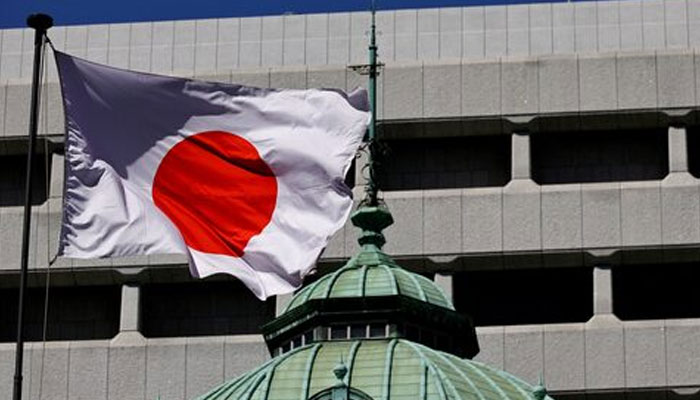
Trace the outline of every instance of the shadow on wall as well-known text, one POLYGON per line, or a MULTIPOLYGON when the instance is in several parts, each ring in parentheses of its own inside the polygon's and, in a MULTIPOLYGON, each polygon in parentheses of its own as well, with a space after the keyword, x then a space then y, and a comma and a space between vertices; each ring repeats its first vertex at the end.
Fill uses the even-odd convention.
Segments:
MULTIPOLYGON (((25 138, 21 140, 10 140, 0 142, 0 207, 19 206, 24 205, 27 167, 27 142, 25 138)), ((32 205, 41 205, 48 199, 50 184, 53 153, 62 153, 62 146, 40 137, 36 144, 36 152, 33 160, 32 171, 33 178, 32 191, 32 205)))
POLYGON ((187 283, 143 285, 141 294, 142 332, 145 337, 168 337, 213 335, 260 334, 260 326, 274 318, 276 304, 274 298, 261 302, 239 282, 232 279, 221 282, 214 282, 207 280, 187 283))
MULTIPOLYGON (((46 339, 50 341, 59 340, 76 340, 109 339, 118 334, 121 296, 121 287, 117 285, 108 286, 87 286, 51 287, 49 295, 49 305, 46 328, 46 339)), ((28 289, 25 313, 26 322, 25 327, 25 336, 28 341, 41 341, 43 336, 45 288, 41 286, 28 289)), ((14 342, 16 338, 18 303, 17 288, 0 290, 0 342, 14 342)))

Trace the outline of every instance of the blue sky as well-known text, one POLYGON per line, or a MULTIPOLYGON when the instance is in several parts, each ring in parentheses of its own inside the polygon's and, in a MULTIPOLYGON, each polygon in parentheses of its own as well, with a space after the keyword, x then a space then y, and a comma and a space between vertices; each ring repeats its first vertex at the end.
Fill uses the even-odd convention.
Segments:
MULTIPOLYGON (((366 10, 369 6, 369 0, 202 0, 191 1, 179 0, 118 0, 114 1, 96 0, 0 0, 0 28, 24 27, 26 16, 31 13, 42 12, 53 15, 56 25, 66 25, 120 22, 128 22, 201 18, 276 15, 287 13, 304 13, 366 10)), ((377 9, 421 8, 425 7, 483 5, 567 1, 565 0, 379 0, 377 9)))

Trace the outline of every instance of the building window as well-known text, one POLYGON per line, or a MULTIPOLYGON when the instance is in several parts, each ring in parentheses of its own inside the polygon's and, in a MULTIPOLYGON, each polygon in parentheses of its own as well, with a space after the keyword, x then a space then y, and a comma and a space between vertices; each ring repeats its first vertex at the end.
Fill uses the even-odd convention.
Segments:
POLYGON ((411 341, 416 341, 416 342, 420 341, 420 331, 421 331, 419 327, 411 324, 405 324, 404 327, 404 332, 405 338, 411 341))
POLYGON ((373 338, 378 337, 386 337, 387 335, 386 330, 387 332, 387 328, 386 324, 381 324, 373 323, 375 324, 370 324, 369 329, 369 336, 373 338))
MULTIPOLYGON (((26 179, 27 167, 26 169, 27 158, 27 154, 14 154, 10 155, 0 155, 0 206, 19 206, 24 204, 26 179)), ((48 197, 48 181, 50 176, 51 156, 50 152, 48 157, 44 154, 37 153, 33 159, 32 172, 33 177, 32 192, 32 205, 38 205, 44 203, 48 197)), ((37 145, 41 146, 41 141, 37 145)))
POLYGON ((543 268, 541 269, 528 269, 462 272, 454 274, 454 299, 457 310, 471 317, 476 326, 481 326, 585 322, 593 316, 593 283, 592 268, 543 268))
POLYGON ((329 338, 336 340, 341 339, 347 339, 348 337, 348 326, 342 325, 334 325, 329 328, 330 332, 329 338))
POLYGON ((511 155, 510 137, 505 135, 481 136, 387 140, 387 156, 380 159, 379 178, 381 188, 385 190, 412 190, 504 186, 510 179, 510 169, 511 155))
POLYGON ((314 343, 314 332, 312 331, 308 331, 303 335, 304 341, 304 345, 308 345, 309 344, 314 343))
POLYGON ((637 265, 620 266, 612 269, 614 315, 623 320, 669 319, 680 318, 700 318, 700 292, 697 285, 700 280, 700 265, 691 263, 681 264, 637 265))
POLYGON ((353 338, 366 338, 367 336, 367 325, 362 324, 364 325, 351 325, 350 330, 350 337, 353 338))
POLYGON ((587 132, 552 132, 532 134, 531 141, 532 177, 539 184, 550 184, 653 180, 663 179, 668 173, 668 147, 667 128, 662 129, 630 130, 623 131, 619 130, 587 132))
POLYGON ((164 337, 214 335, 252 334, 260 333, 260 326, 274 318, 274 301, 261 302, 241 283, 233 280, 224 282, 197 282, 178 284, 163 284, 143 285, 142 290, 142 331, 145 337, 164 337))
MULTIPOLYGON (((121 286, 112 286, 54 287, 49 288, 49 299, 48 318, 46 328, 46 340, 75 340, 110 339, 118 333, 119 325, 121 294, 121 286)), ((37 287, 28 289, 26 293, 25 314, 25 339, 31 341, 39 341, 43 339, 45 287, 37 287)), ((18 289, 0 289, 0 342, 14 342, 16 338, 18 303, 18 289)))

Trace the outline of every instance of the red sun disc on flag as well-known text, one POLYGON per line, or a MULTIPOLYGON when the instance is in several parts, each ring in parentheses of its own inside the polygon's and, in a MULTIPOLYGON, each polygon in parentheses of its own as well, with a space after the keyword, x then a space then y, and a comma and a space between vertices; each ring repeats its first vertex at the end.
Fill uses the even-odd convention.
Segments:
POLYGON ((261 232, 271 219, 277 200, 277 183, 275 175, 258 153, 254 146, 242 137, 228 132, 218 131, 206 131, 189 136, 172 147, 161 161, 154 178, 152 196, 156 205, 178 228, 188 246, 202 252, 241 257, 250 239, 261 232))

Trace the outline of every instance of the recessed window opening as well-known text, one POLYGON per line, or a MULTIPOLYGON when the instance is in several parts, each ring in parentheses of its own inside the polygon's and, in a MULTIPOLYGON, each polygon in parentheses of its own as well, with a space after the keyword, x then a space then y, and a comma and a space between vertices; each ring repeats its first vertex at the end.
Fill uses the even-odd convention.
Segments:
POLYGON ((367 325, 361 324, 363 325, 351 325, 350 330, 350 337, 353 338, 366 338, 367 336, 367 325))
POLYGON ((387 325, 385 324, 370 324, 369 327, 369 337, 386 337, 387 335, 387 325))
POLYGON ((458 311, 471 317, 476 326, 489 326, 581 322, 585 322, 593 316, 593 289, 592 268, 543 268, 541 269, 521 269, 511 270, 462 272, 454 275, 455 295, 455 306, 458 311))
POLYGON ((684 263, 680 264, 634 265, 616 267, 612 269, 613 297, 613 311, 616 316, 623 320, 672 319, 679 318, 700 318, 700 292, 697 285, 700 280, 700 266, 696 263, 684 263))
MULTIPOLYGON (((51 287, 49 293, 48 321, 46 327, 47 340, 79 340, 110 339, 118 333, 119 325, 121 294, 121 287, 115 286, 51 287)), ((27 289, 25 300, 25 338, 29 341, 41 341, 43 337, 45 288, 41 287, 27 289)), ((14 342, 16 338, 18 303, 18 289, 0 289, 0 342, 14 342)))
POLYGON ((329 328, 330 332, 330 338, 335 340, 340 339, 347 339, 348 337, 348 326, 344 325, 336 325, 329 328))
MULTIPOLYGON (((0 155, 0 206, 20 206, 24 204, 27 167, 27 154, 12 154, 10 155, 0 155)), ((50 169, 51 163, 51 152, 48 157, 44 154, 36 153, 33 159, 32 170, 33 181, 32 184, 32 205, 39 205, 44 203, 48 197, 47 183, 51 173, 50 169)))
POLYGON ((406 339, 413 341, 419 341, 420 339, 420 328, 414 325, 410 324, 406 324, 405 327, 405 335, 406 339))
POLYGON ((240 282, 232 280, 224 282, 197 282, 178 284, 162 284, 146 285, 142 287, 142 332, 147 337, 164 337, 216 335, 251 334, 260 333, 260 326, 274 318, 275 308, 274 301, 261 302, 240 282))
POLYGON ((312 331, 308 331, 303 335, 304 341, 304 345, 310 344, 314 342, 314 332, 312 331))
POLYGON ((435 348, 439 350, 447 351, 451 348, 452 344, 450 337, 446 335, 441 334, 437 334, 435 338, 435 348))
POLYGON ((449 349, 451 345, 450 338, 442 332, 435 331, 424 326, 419 326, 409 323, 400 326, 399 331, 400 336, 404 337, 409 340, 418 342, 432 348, 445 349, 449 349))
POLYGON ((386 155, 380 159, 379 172, 379 179, 382 190, 413 190, 504 186, 510 179, 511 148, 509 135, 480 136, 394 140, 385 141, 388 149, 386 155))
POLYGON ((332 340, 361 339, 368 338, 383 338, 388 336, 387 324, 383 323, 357 323, 359 324, 343 325, 332 325, 326 328, 328 333, 328 337, 332 340))
POLYGON ((540 133, 531 135, 532 178, 541 184, 581 183, 650 180, 661 180, 668 174, 668 143, 667 128, 662 129, 597 131, 593 132, 574 132, 540 133))

